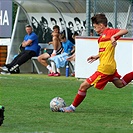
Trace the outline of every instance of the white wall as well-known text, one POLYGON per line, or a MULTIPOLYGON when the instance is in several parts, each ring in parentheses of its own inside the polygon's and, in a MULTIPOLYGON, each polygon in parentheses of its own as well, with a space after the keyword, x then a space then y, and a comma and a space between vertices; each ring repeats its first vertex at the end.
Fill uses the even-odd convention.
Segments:
MULTIPOLYGON (((98 47, 97 38, 81 37, 77 37, 76 40, 76 53, 75 70, 75 77, 80 78, 87 78, 93 74, 97 69, 99 62, 98 60, 90 64, 87 62, 87 58, 92 55, 97 55, 98 53, 98 47)), ((118 42, 117 44, 115 57, 117 64, 117 69, 119 74, 123 76, 124 75, 128 72, 133 71, 133 39, 123 39, 116 41, 118 42)))

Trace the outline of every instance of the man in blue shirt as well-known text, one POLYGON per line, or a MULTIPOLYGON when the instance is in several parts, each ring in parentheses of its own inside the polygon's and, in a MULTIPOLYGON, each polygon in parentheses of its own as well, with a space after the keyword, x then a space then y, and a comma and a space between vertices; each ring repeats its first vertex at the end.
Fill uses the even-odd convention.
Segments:
POLYGON ((19 53, 10 64, 3 65, 5 66, 1 68, 4 72, 11 73, 17 73, 21 72, 19 70, 19 66, 20 66, 26 62, 30 59, 35 56, 38 56, 40 50, 40 46, 38 44, 38 38, 36 34, 32 31, 32 27, 30 25, 27 25, 26 24, 25 29, 27 33, 27 35, 25 35, 24 40, 22 43, 22 47, 24 50, 19 53))

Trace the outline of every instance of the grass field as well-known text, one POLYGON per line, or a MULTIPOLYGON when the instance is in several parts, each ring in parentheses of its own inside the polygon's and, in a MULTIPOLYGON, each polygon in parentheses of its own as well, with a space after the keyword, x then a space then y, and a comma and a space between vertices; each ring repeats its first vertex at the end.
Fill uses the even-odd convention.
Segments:
POLYGON ((66 102, 67 105, 71 104, 81 82, 76 79, 77 78, 69 77, 67 78, 62 76, 60 77, 48 77, 44 75, 30 74, 20 74, 16 75, 0 75, 0 80, 1 104, 5 106, 5 117, 4 124, 0 128, 0 133, 133 133, 133 124, 131 124, 133 117, 132 110, 133 112, 133 84, 129 84, 128 86, 123 89, 118 89, 114 87, 110 82, 102 92, 94 88, 89 89, 86 98, 80 106, 76 110, 74 113, 64 113, 54 112, 50 111, 49 104, 50 100, 55 97, 58 96, 62 97, 66 102))

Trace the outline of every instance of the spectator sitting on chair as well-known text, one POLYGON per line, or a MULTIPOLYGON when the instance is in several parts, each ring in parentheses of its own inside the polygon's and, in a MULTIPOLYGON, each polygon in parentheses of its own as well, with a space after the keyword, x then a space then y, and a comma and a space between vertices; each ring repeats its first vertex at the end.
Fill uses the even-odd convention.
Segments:
MULTIPOLYGON (((56 25, 53 27, 53 31, 52 34, 53 38, 52 42, 49 42, 49 44, 52 44, 54 48, 55 49, 49 52, 47 49, 46 52, 39 56, 38 57, 38 62, 39 62, 44 66, 51 72, 49 73, 53 73, 53 69, 52 68, 53 64, 51 64, 51 66, 47 63, 47 61, 51 56, 55 56, 56 55, 61 54, 62 50, 63 50, 61 44, 59 37, 60 33, 60 29, 58 25, 56 25)), ((54 71, 54 76, 58 75, 56 76, 58 76, 59 73, 56 73, 55 69, 54 71)))
POLYGON ((29 24, 25 26, 25 27, 27 34, 24 38, 24 41, 22 43, 22 47, 24 47, 24 51, 20 52, 13 60, 11 63, 7 64, 6 64, 2 67, 0 68, 4 71, 2 72, 0 73, 2 74, 17 73, 21 72, 19 70, 19 66, 20 66, 26 62, 30 59, 35 56, 39 56, 38 55, 40 51, 40 46, 38 44, 38 38, 36 34, 32 31, 32 27, 29 24))
MULTIPOLYGON (((67 58, 67 61, 69 61, 73 64, 74 70, 75 68, 75 51, 72 55, 67 58)), ((73 35, 73 39, 75 40, 76 36, 79 36, 79 34, 75 31, 73 35)), ((75 69, 71 74, 72 77, 76 76, 75 75, 75 69)))
MULTIPOLYGON (((75 49, 74 45, 71 41, 67 40, 65 35, 63 34, 61 34, 60 39, 62 43, 63 49, 62 54, 52 57, 49 59, 55 63, 57 69, 58 69, 65 66, 65 65, 67 61, 68 56, 72 54, 70 53, 73 53, 75 49)), ((53 73, 49 74, 49 76, 56 76, 54 75, 56 74, 53 73)), ((57 75, 60 76, 60 73, 57 75)))

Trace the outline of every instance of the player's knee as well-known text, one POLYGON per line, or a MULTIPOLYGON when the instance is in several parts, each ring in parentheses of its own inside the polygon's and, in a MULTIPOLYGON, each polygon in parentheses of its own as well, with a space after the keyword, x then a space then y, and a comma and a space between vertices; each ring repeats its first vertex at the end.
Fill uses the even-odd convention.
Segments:
POLYGON ((117 88, 121 88, 125 86, 122 81, 123 80, 119 79, 117 80, 116 80, 113 82, 114 84, 117 88))
POLYGON ((89 90, 87 89, 91 87, 90 86, 89 83, 85 81, 86 82, 83 82, 80 86, 79 90, 85 91, 89 90))
POLYGON ((37 59, 39 63, 41 59, 40 58, 39 56, 37 59))
POLYGON ((118 88, 123 88, 124 86, 122 83, 115 86, 118 88))

